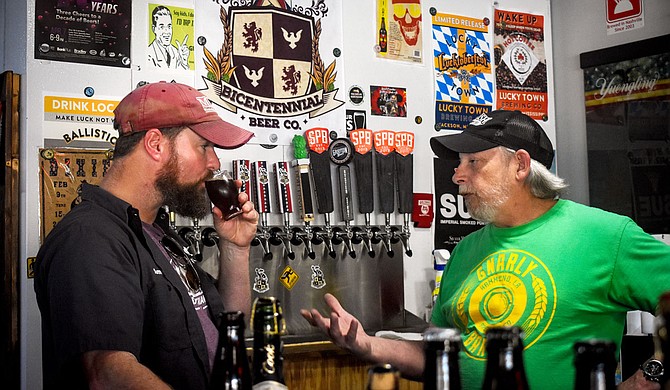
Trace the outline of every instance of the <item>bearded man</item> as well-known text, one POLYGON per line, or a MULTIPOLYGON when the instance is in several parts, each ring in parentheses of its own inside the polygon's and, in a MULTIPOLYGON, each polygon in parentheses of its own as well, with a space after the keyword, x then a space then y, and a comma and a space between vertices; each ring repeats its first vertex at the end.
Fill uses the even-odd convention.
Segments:
POLYGON ((114 126, 119 132, 112 163, 100 186, 82 185, 81 201, 51 231, 37 255, 35 290, 42 318, 43 368, 44 388, 93 388, 202 389, 207 387, 217 345, 219 323, 224 311, 244 311, 248 316, 250 308, 249 245, 256 232, 258 214, 244 192, 238 195, 244 213, 227 221, 217 207, 211 208, 213 223, 220 238, 218 280, 203 271, 193 260, 177 235, 160 222, 165 220, 164 206, 185 217, 201 218, 210 212, 210 203, 205 190, 205 181, 221 166, 214 147, 235 148, 247 142, 254 134, 221 120, 205 96, 183 84, 159 82, 139 87, 124 98, 115 109, 114 126))

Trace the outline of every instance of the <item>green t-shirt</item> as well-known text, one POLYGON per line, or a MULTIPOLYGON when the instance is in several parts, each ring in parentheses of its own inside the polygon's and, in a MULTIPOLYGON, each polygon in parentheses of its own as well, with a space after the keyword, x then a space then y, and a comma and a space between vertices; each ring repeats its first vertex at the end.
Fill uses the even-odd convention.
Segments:
POLYGON ((464 389, 477 389, 481 387, 486 361, 484 338, 486 328, 493 326, 521 326, 525 333, 524 364, 531 389, 571 389, 574 381, 573 344, 577 341, 592 338, 609 339, 620 345, 627 310, 654 311, 660 294, 670 289, 670 247, 647 234, 629 218, 565 200, 559 200, 555 206, 539 218, 524 225, 511 228, 498 228, 490 224, 464 238, 455 248, 442 278, 441 288, 432 317, 434 326, 457 328, 462 332, 464 351, 459 357, 464 389))

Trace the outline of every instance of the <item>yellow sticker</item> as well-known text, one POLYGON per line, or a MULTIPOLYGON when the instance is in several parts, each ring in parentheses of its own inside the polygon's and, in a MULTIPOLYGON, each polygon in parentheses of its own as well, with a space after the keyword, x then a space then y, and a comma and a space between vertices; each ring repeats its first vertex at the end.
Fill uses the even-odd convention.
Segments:
POLYGON ((34 278, 34 269, 36 258, 37 257, 28 257, 27 260, 27 278, 30 279, 34 278))
POLYGON ((287 289, 291 290, 298 280, 299 276, 290 266, 286 266, 280 275, 279 280, 287 289))

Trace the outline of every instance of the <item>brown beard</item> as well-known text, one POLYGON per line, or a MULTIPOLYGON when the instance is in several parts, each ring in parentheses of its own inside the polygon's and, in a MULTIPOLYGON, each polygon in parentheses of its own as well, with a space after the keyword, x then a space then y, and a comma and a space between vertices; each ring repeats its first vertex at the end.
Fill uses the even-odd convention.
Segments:
POLYGON ((169 162, 159 171, 155 186, 163 198, 163 204, 169 207, 170 210, 184 217, 197 218, 201 219, 211 212, 211 205, 204 189, 200 184, 207 178, 203 178, 192 183, 178 183, 179 171, 179 167, 177 155, 173 149, 169 162))

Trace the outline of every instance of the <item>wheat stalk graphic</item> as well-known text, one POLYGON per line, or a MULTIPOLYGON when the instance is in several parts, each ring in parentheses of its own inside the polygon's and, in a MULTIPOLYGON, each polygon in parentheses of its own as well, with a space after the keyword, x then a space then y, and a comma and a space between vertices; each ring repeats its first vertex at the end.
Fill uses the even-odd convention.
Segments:
POLYGON ((548 300, 547 292, 545 283, 542 280, 531 273, 533 290, 535 295, 535 301, 533 309, 529 316, 521 326, 527 338, 536 328, 537 328, 547 310, 548 300))
POLYGON ((324 71, 324 64, 319 52, 319 40, 322 29, 321 26, 321 20, 319 19, 316 23, 314 29, 314 37, 312 43, 312 59, 314 66, 314 74, 310 73, 310 76, 316 86, 317 90, 323 89, 328 92, 333 90, 337 72, 335 71, 336 61, 335 59, 324 71))

